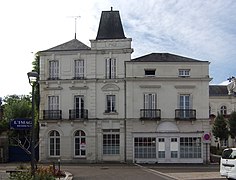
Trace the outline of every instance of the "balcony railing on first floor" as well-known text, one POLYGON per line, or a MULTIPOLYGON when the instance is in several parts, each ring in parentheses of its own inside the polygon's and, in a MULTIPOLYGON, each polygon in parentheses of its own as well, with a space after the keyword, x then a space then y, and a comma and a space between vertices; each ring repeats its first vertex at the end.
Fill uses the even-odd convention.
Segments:
POLYGON ((43 119, 48 120, 55 120, 62 119, 62 111, 60 110, 43 110, 43 119))
POLYGON ((70 120, 75 119, 88 119, 88 110, 86 109, 70 109, 69 112, 69 119, 72 119, 70 120))
POLYGON ((140 109, 140 119, 144 119, 149 120, 147 119, 154 120, 160 120, 161 118, 161 110, 159 109, 140 109))
POLYGON ((176 109, 175 112, 175 119, 178 120, 196 120, 196 110, 194 109, 176 109))

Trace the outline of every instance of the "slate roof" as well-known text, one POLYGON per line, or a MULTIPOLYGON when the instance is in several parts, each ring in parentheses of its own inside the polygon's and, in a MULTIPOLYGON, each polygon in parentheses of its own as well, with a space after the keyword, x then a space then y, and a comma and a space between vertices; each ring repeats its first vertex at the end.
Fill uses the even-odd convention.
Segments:
POLYGON ((209 96, 228 96, 228 93, 227 86, 221 85, 210 85, 209 88, 209 96))
POLYGON ((40 52, 48 52, 63 51, 70 51, 85 50, 90 50, 90 47, 89 47, 78 40, 76 39, 72 39, 74 40, 71 40, 67 42, 62 44, 46 50, 40 52))
POLYGON ((202 61, 190 58, 177 55, 168 53, 150 53, 152 54, 148 54, 131 60, 131 61, 146 62, 209 62, 207 61, 202 61))
POLYGON ((123 27, 122 25, 120 16, 119 11, 112 11, 112 8, 111 11, 102 11, 97 35, 96 40, 114 39, 124 39, 126 38, 124 34, 123 27))

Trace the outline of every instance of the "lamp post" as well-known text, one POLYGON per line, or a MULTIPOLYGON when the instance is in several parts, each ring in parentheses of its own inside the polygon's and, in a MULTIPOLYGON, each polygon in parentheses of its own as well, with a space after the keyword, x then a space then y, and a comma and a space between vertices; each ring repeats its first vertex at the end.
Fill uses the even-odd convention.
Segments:
POLYGON ((29 82, 29 83, 32 87, 32 120, 31 135, 31 139, 30 143, 31 149, 31 173, 34 177, 35 173, 35 147, 34 149, 35 143, 35 132, 34 123, 35 125, 34 111, 35 107, 34 109, 35 104, 34 95, 34 88, 35 86, 38 82, 38 78, 39 76, 37 72, 31 71, 33 72, 28 72, 27 74, 29 82))

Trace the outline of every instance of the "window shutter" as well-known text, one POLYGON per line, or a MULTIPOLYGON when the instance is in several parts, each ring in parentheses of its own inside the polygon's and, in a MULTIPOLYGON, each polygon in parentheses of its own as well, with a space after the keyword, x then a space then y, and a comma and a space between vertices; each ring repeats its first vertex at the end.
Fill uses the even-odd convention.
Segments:
POLYGON ((115 78, 116 74, 116 59, 111 59, 111 78, 115 78))
POLYGON ((148 99, 149 95, 148 94, 144 94, 144 109, 148 109, 148 99))
POLYGON ((151 105, 151 109, 156 109, 156 94, 150 94, 151 96, 151 102, 152 100, 151 105))
POLYGON ((110 59, 108 57, 106 60, 106 78, 110 78, 110 59))

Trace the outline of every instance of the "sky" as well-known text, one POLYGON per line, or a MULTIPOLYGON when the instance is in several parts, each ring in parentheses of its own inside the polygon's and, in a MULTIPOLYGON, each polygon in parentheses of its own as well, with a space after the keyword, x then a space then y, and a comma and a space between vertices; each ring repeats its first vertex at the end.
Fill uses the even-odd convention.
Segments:
POLYGON ((209 84, 228 84, 227 78, 236 75, 236 0, 137 0, 50 0, 9 0, 0 2, 0 21, 1 25, 0 32, 0 97, 4 97, 8 95, 28 95, 31 91, 31 87, 28 82, 27 73, 32 70, 32 62, 36 52, 48 49, 71 40, 74 38, 75 30, 75 16, 78 17, 76 29, 77 39, 90 47, 90 40, 96 38, 101 12, 109 10, 113 7, 113 10, 119 10, 125 34, 125 36, 132 39, 132 47, 134 51, 132 58, 142 56, 151 53, 171 53, 179 55, 209 62, 210 77, 214 79, 209 84))

